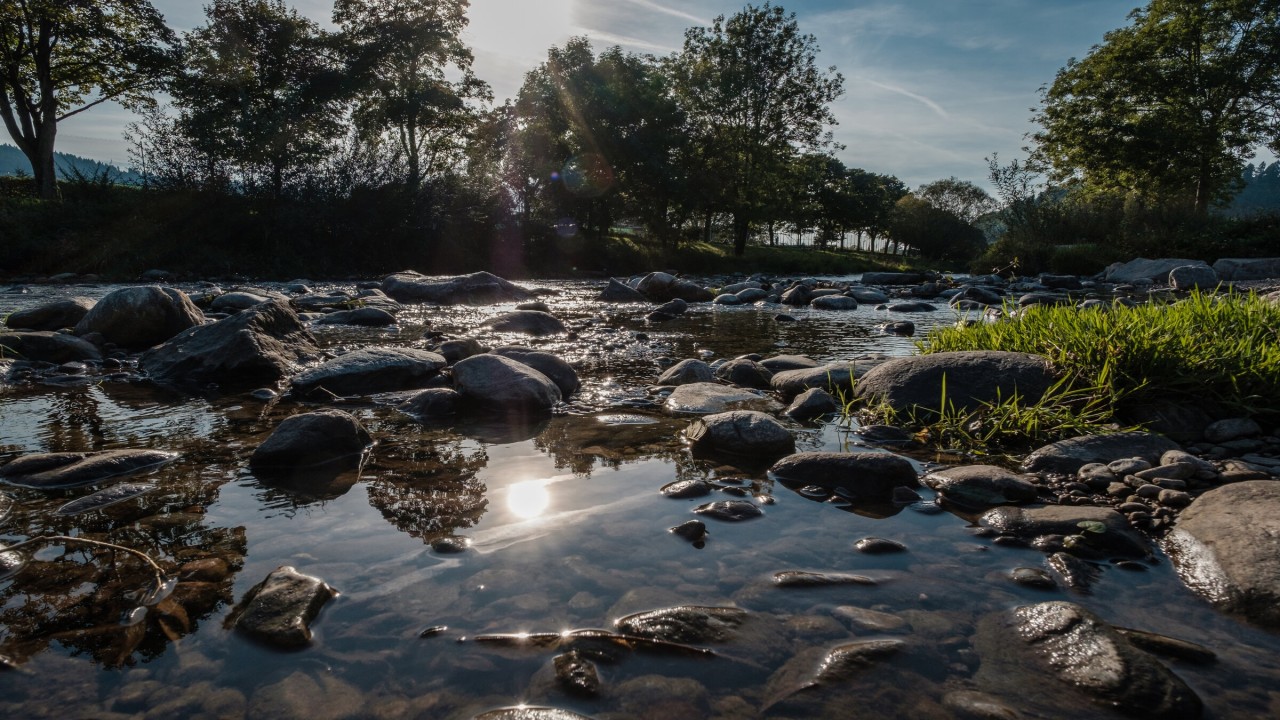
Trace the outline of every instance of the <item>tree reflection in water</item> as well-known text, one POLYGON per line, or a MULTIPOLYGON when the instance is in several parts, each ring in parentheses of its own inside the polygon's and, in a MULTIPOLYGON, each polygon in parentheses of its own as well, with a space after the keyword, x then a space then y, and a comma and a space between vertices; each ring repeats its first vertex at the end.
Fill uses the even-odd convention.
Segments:
POLYGON ((488 457, 482 445, 439 430, 425 432, 430 437, 401 442, 391 438, 380 444, 366 467, 365 478, 369 503, 393 526, 402 532, 426 542, 451 535, 457 530, 474 526, 484 514, 487 506, 485 483, 476 476, 487 465, 488 457))

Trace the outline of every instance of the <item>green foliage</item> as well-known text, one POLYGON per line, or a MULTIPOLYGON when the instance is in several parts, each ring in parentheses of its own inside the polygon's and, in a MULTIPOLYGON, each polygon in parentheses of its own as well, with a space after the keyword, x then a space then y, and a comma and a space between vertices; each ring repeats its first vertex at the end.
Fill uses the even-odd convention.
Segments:
POLYGON ((168 65, 174 35, 148 0, 5 0, 0 3, 0 115, 9 134, 31 163, 37 190, 46 199, 56 198, 57 188, 53 154, 57 123, 111 99, 133 106, 152 102, 150 94, 168 65))
POLYGON ((1043 109, 1036 118, 1043 129, 1034 135, 1037 153, 1053 170, 1054 181, 1079 183, 1087 190, 1140 196, 1149 202, 1185 204, 1201 214, 1233 193, 1241 166, 1260 143, 1280 144, 1280 4, 1272 0, 1153 0, 1130 15, 1131 25, 1112 31, 1081 60, 1071 60, 1044 92, 1043 109))
POLYGON ((920 345, 922 351, 995 350, 1026 352, 1045 356, 1079 387, 1096 388, 1103 396, 1135 402, 1154 399, 1169 400, 1195 405, 1220 404, 1245 413, 1275 413, 1273 400, 1280 393, 1280 306, 1253 295, 1216 295, 1196 293, 1185 299, 1165 304, 1146 304, 1130 308, 1118 304, 1104 309, 1079 310, 1069 307, 1041 307, 1020 311, 1015 319, 933 331, 920 345))
POLYGON ((962 180, 952 177, 923 185, 912 193, 918 198, 943 211, 949 212, 967 223, 972 224, 980 217, 997 209, 997 202, 984 189, 969 181, 962 180))
POLYGON ((890 237, 917 252, 926 259, 953 261, 967 261, 976 256, 984 248, 985 238, 981 231, 951 212, 939 208, 924 199, 909 195, 898 201, 890 218, 888 229, 890 237))

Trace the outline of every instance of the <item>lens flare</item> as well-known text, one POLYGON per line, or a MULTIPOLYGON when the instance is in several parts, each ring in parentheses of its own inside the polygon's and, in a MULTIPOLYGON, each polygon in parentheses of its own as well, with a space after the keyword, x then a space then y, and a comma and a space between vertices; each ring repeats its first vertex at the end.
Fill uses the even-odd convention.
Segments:
POLYGON ((513 484, 507 488, 507 507, 510 512, 523 519, 532 519, 541 516, 548 508, 550 504, 550 494, 545 480, 532 480, 513 484))

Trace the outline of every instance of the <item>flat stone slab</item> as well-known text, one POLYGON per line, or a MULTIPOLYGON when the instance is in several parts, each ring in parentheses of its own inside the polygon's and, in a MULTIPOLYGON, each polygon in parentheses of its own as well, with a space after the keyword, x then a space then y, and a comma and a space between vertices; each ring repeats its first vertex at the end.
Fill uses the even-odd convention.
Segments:
POLYGON ((695 420, 686 431, 686 436, 691 442, 694 448, 747 456, 778 457, 795 451, 795 443, 790 432, 771 416, 757 411, 740 410, 709 415, 695 420))
POLYGON ((293 377, 290 384, 294 393, 307 396, 319 390, 340 396, 369 394, 421 388, 446 366, 446 359, 438 353, 413 348, 391 347, 375 347, 348 352, 318 366, 307 370, 293 377))
POLYGON ((154 468, 172 461, 178 457, 177 453, 155 450, 132 450, 127 449, 95 452, 50 453, 26 455, 15 459, 0 468, 0 481, 16 486, 48 490, 70 488, 93 484, 109 479, 128 475, 154 468))
POLYGON ((87 341, 72 335, 49 331, 18 331, 0 333, 0 355, 31 361, 40 361, 58 364, 79 361, 102 361, 102 354, 98 348, 87 341))
POLYGON ((1003 468, 987 465, 973 465, 945 469, 926 475, 921 482, 926 486, 938 492, 944 500, 964 508, 983 509, 997 505, 1026 503, 1037 499, 1038 493, 1036 486, 1025 479, 1003 468))
POLYGON ((1205 493, 1182 512, 1172 533, 1166 538, 1165 548, 1186 585, 1224 611, 1238 614, 1255 623, 1272 628, 1280 628, 1280 481, 1259 480, 1229 484, 1205 493))
POLYGON ((312 638, 311 623, 326 603, 339 593, 318 578, 302 574, 290 566, 282 566, 273 571, 259 584, 249 591, 229 620, 234 628, 268 645, 283 649, 292 649, 306 646, 312 638))
POLYGON ((770 473, 789 486, 816 485, 826 489, 843 488, 845 499, 875 502, 892 502, 894 488, 901 486, 913 487, 918 485, 916 470, 906 458, 889 453, 875 452, 836 453, 832 452, 801 452, 781 459, 770 468, 770 473))
POLYGON ((886 403, 901 413, 916 408, 937 412, 944 401, 948 409, 964 412, 976 410, 986 403, 995 403, 1019 395, 1024 405, 1035 404, 1052 385, 1055 379, 1047 360, 1039 356, 1023 353, 992 351, 960 351, 928 354, 894 359, 879 365, 860 377, 856 386, 857 397, 868 403, 886 403))
POLYGON ((1124 432, 1102 435, 1082 436, 1053 443, 1039 448, 1024 459, 1022 469, 1027 472, 1043 472, 1067 475, 1074 474, 1085 465, 1093 463, 1108 463, 1124 458, 1140 457, 1155 465, 1159 464, 1160 457, 1167 451, 1181 449, 1178 444, 1161 435, 1144 432, 1124 432))
POLYGON ((666 407, 670 412, 692 414, 711 414, 725 412, 732 410, 758 410, 764 412, 773 412, 781 408, 780 404, 771 399, 746 390, 708 382, 698 382, 678 386, 666 400, 666 407))

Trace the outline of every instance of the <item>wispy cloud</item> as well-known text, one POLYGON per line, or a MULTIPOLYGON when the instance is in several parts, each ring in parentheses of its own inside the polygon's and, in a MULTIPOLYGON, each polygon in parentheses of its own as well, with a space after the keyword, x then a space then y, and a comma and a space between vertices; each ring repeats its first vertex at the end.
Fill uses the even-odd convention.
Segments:
POLYGON ((608 44, 654 51, 661 53, 670 53, 678 51, 679 47, 652 42, 640 39, 582 27, 574 27, 575 35, 585 35, 593 41, 598 40, 608 44))
POLYGON ((901 87, 888 84, 865 78, 861 78, 862 81, 880 89, 907 97, 923 104, 944 119, 950 119, 950 114, 939 104, 926 96, 913 92, 901 87))
POLYGON ((676 8, 665 6, 651 0, 625 0, 628 2, 635 5, 661 13, 693 22, 699 25, 710 25, 710 21, 676 8))

